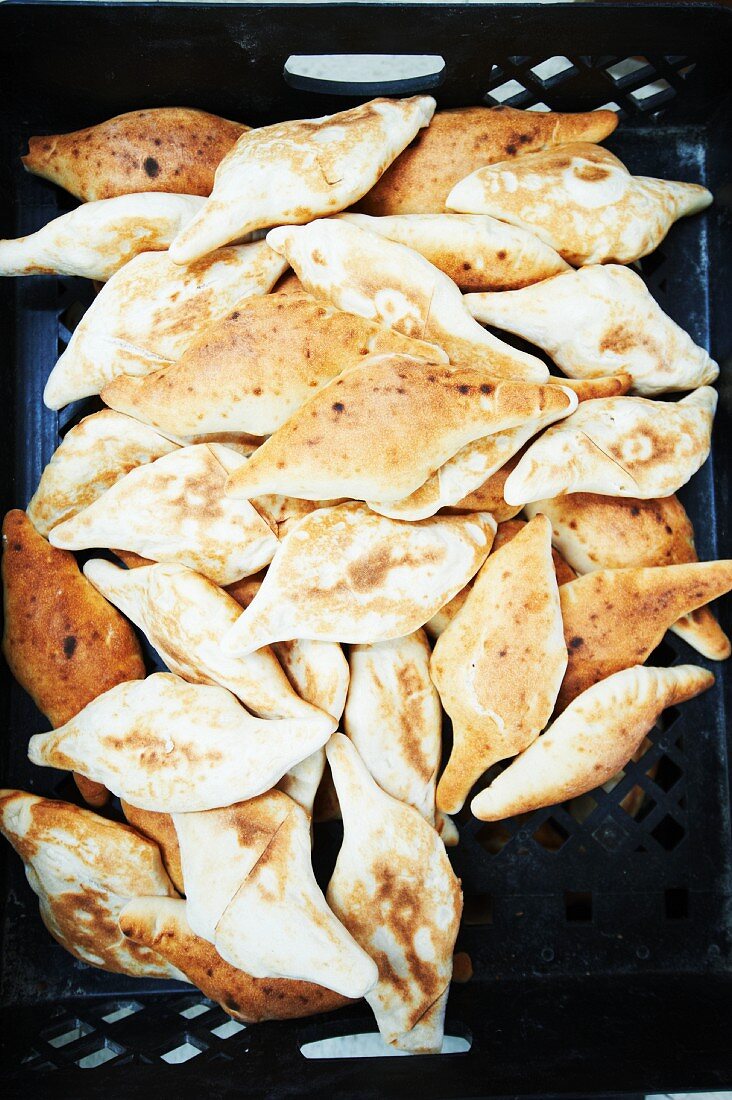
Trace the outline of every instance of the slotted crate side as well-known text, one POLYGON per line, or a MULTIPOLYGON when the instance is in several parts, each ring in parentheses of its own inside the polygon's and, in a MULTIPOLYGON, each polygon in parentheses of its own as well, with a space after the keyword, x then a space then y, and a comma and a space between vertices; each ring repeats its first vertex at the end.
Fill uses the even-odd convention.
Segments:
MULTIPOLYGON (((469 985, 452 987, 447 1033, 473 1035, 473 1054, 439 1059, 453 1066, 450 1095, 468 1094, 471 1063, 501 1057, 490 1093, 502 1079, 510 1092, 527 1076, 511 1044, 499 1043, 506 997, 522 1005, 522 1026, 530 1030, 562 990, 568 1012, 580 994, 572 979, 591 974, 595 1001, 612 976, 647 974, 645 989, 660 1012, 654 974, 681 971, 708 974, 706 990, 727 972, 726 910, 729 894, 729 804, 722 687, 667 719, 650 737, 652 745, 611 793, 597 793, 580 808, 556 807, 494 829, 462 814, 460 847, 451 853, 466 890, 466 918, 457 947, 470 953, 476 973, 469 985)), ((5 920, 5 954, 16 962, 3 973, 5 1004, 41 1004, 14 1015, 19 1039, 12 1051, 12 1065, 53 1073, 60 1089, 70 1067, 93 1068, 100 1087, 123 1071, 127 1083, 134 1062, 150 1086, 171 1060, 185 1059, 188 1082, 199 1072, 226 1080, 221 1065, 235 1056, 237 1080, 258 1068, 272 1074, 271 1058, 301 1068, 298 1042, 373 1028, 368 1012, 361 1008, 320 1020, 271 1025, 209 1038, 226 1017, 208 1004, 197 1019, 180 1015, 202 999, 182 992, 178 983, 142 983, 75 964, 44 932, 18 860, 11 859, 5 920)), ((705 132, 678 128, 677 121, 720 89, 702 57, 655 53, 627 73, 627 55, 541 54, 511 58, 484 48, 479 80, 486 103, 509 78, 523 84, 526 106, 574 109, 616 102, 627 115, 623 133, 608 144, 636 171, 716 184, 724 171, 717 148, 712 161, 705 132), (642 106, 630 94, 670 75, 669 86, 679 94, 642 106)), ((9 505, 24 506, 63 431, 93 407, 93 402, 55 415, 42 407, 40 397, 47 373, 81 308, 91 299, 82 280, 22 279, 0 289, 5 317, 15 297, 15 362, 34 364, 31 374, 15 371, 15 481, 6 496, 9 505)), ((709 344, 710 288, 706 279, 709 237, 718 253, 725 213, 713 212, 677 225, 658 251, 640 263, 643 276, 664 308, 702 344, 709 344)), ((12 783, 61 797, 75 797, 70 777, 30 767, 25 757, 26 735, 40 728, 38 714, 21 691, 12 689, 10 729, 23 732, 10 740, 12 783)), ((723 474, 707 466, 684 497, 696 527, 701 558, 726 552, 726 514, 712 524, 715 479, 728 477, 726 463, 723 474)), ((53 187, 20 172, 15 161, 11 186, 18 199, 16 233, 31 231, 69 205, 53 187)), ((324 98, 285 90, 282 114, 323 113, 324 98)), ((324 855, 318 875, 324 882, 338 847, 338 826, 320 830, 324 855)), ((471 73, 462 99, 454 68, 450 83, 436 94, 440 102, 468 102, 477 78, 471 73)), ((415 1073, 379 1062, 378 1089, 417 1079, 415 1073)), ((674 637, 657 657, 663 664, 699 659, 674 637)), ((712 350, 720 357, 730 350, 724 324, 711 309, 716 326, 712 350)), ((20 124, 11 141, 14 158, 32 126, 20 124)), ((350 1095, 368 1095, 368 1072, 357 1062, 359 1086, 350 1095)), ((186 99, 225 113, 216 99, 186 99)), ((77 103, 71 126, 89 122, 77 103)), ((107 113, 138 105, 130 99, 111 105, 107 113)), ((308 1080, 320 1079, 321 1068, 307 1062, 308 1080)), ((332 48, 345 48, 339 25, 332 48)), ((39 119, 37 104, 26 113, 39 119)), ((161 15, 144 9, 153 22, 161 15)))

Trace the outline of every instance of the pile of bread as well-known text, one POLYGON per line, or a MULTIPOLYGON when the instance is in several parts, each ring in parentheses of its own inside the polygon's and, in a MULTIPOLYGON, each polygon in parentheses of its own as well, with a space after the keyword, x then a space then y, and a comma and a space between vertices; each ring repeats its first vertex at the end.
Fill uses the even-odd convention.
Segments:
POLYGON ((710 450, 717 366, 658 306, 629 264, 656 248, 677 218, 702 210, 712 199, 703 186, 635 176, 599 143, 617 124, 611 111, 572 115, 479 108, 438 112, 431 97, 372 101, 336 115, 251 129, 192 109, 140 110, 72 134, 32 139, 25 167, 66 188, 83 203, 28 237, 0 243, 0 274, 77 274, 103 284, 49 375, 44 400, 52 410, 94 394, 106 405, 66 433, 25 512, 11 511, 4 522, 5 654, 12 670, 54 727, 29 741, 33 763, 73 772, 85 800, 97 808, 118 795, 126 820, 14 790, 0 795, 0 827, 22 858, 49 932, 79 959, 114 971, 192 982, 243 1021, 306 1015, 366 997, 386 1043, 411 1052, 439 1051, 463 897, 444 848, 459 838, 451 818, 468 800, 475 816, 489 822, 579 796, 609 782, 640 749, 663 710, 707 690, 714 676, 703 666, 644 664, 669 629, 710 659, 728 657, 730 645, 707 605, 732 587, 732 561, 698 562, 691 524, 675 493, 703 464, 710 450), (311 866, 312 819, 343 816, 344 840, 324 896, 311 866), (139 636, 144 635, 169 671, 146 675, 139 636), (521 336, 547 356, 519 349, 482 326, 521 336), (442 768, 443 710, 452 721, 451 749, 442 768), (74 551, 104 551, 80 569, 74 551))

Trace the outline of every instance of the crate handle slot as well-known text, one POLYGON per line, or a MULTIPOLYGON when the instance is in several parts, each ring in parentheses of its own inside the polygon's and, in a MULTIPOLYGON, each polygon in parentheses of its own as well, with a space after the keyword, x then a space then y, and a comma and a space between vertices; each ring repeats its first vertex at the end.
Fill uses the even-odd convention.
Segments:
POLYGON ((445 73, 445 61, 441 55, 377 54, 330 54, 326 55, 291 55, 285 63, 283 74, 286 83, 296 90, 350 96, 411 94, 435 88, 442 83, 445 73))

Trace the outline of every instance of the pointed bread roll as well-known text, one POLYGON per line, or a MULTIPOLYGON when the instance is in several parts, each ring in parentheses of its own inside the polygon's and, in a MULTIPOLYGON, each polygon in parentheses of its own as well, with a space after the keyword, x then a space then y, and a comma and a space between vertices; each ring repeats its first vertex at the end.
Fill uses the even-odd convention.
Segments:
POLYGON ((85 418, 68 432, 44 469, 37 489, 28 505, 28 515, 38 531, 46 537, 54 526, 75 515, 94 501, 132 469, 150 462, 177 449, 177 445, 131 417, 105 409, 85 418))
MULTIPOLYGON (((485 371, 467 366, 453 367, 402 355, 371 356, 319 390, 231 476, 226 492, 249 500, 264 493, 280 493, 312 499, 347 498, 396 502, 419 489, 431 474, 473 441, 522 428, 516 450, 541 426, 573 411, 577 398, 562 388, 489 377, 485 371)), ((447 503, 452 503, 481 483, 492 470, 482 468, 471 483, 464 478, 447 503)), ((503 453, 510 458, 510 444, 503 453)))
POLYGON ((732 589, 732 559, 636 569, 602 570, 587 574, 561 588, 560 599, 569 661, 557 702, 558 711, 563 710, 570 702, 593 684, 624 668, 643 663, 661 641, 664 633, 681 616, 691 612, 732 589))
POLYGON ((626 669, 596 684, 574 700, 549 729, 513 761, 490 785, 473 799, 470 809, 479 820, 494 821, 565 801, 594 789, 613 777, 631 758, 664 709, 692 698, 713 685, 714 677, 710 671, 691 665, 681 665, 670 668, 634 667, 626 669))
POLYGON ((378 966, 378 984, 366 995, 384 1041, 398 1048, 438 1053, 442 1045, 445 999, 452 971, 452 956, 462 908, 462 893, 438 834, 412 806, 406 806, 381 790, 369 774, 352 742, 341 734, 334 735, 326 749, 344 818, 344 839, 327 892, 328 903, 361 946, 370 954, 378 966))
POLYGON ((268 643, 296 637, 327 641, 376 642, 404 636, 419 628, 473 576, 487 555, 496 526, 491 518, 483 514, 435 518, 411 525, 376 515, 364 505, 353 503, 317 511, 299 521, 285 537, 256 597, 221 643, 229 653, 246 654, 268 643))
POLYGON ((127 822, 143 835, 154 842, 158 847, 163 865, 177 891, 181 894, 185 894, 184 880, 182 871, 179 845, 172 815, 141 809, 121 800, 121 808, 127 822))
POLYGON ((631 374, 633 392, 647 397, 671 391, 690 390, 715 381, 720 370, 705 350, 694 343, 689 335, 661 310, 639 275, 624 266, 595 265, 562 274, 539 285, 505 293, 467 295, 465 301, 477 320, 508 331, 534 343, 548 353, 565 374, 579 379, 594 378, 620 371, 631 374))
POLYGON ((478 169, 454 187, 447 198, 448 210, 489 215, 530 230, 573 265, 632 262, 654 250, 677 219, 704 209, 713 201, 710 192, 700 185, 631 175, 623 163, 608 150, 589 143, 580 142, 478 169))
POLYGON ((648 498, 669 496, 678 490, 704 463, 710 451, 712 425, 718 394, 709 387, 701 387, 674 404, 633 397, 599 399, 582 402, 575 412, 559 424, 552 426, 530 446, 504 485, 505 500, 511 504, 521 504, 574 492, 592 492, 610 496, 648 498))
POLYGON ((413 250, 341 220, 321 219, 304 226, 288 226, 270 230, 266 239, 272 248, 286 257, 309 293, 332 302, 337 307, 377 322, 413 338, 435 343, 447 353, 451 362, 484 368, 491 375, 522 380, 545 382, 549 371, 537 357, 516 350, 485 331, 471 316, 456 285, 436 267, 413 250))
POLYGON ((632 385, 632 377, 623 371, 616 374, 585 379, 574 379, 550 375, 549 384, 562 386, 563 388, 572 390, 577 396, 579 402, 600 398, 622 396, 628 393, 632 385))
POLYGON ((436 105, 431 96, 417 96, 401 100, 378 98, 345 111, 314 119, 286 121, 250 131, 242 136, 217 168, 212 194, 200 213, 183 229, 171 246, 171 258, 180 263, 189 263, 226 244, 262 227, 303 222, 342 210, 364 195, 399 153, 409 144, 421 127, 428 126, 436 105))
POLYGON ((119 916, 120 929, 128 939, 145 946, 166 958, 186 975, 187 979, 235 1019, 248 1023, 256 1023, 264 1020, 301 1018, 334 1010, 349 1003, 347 999, 316 984, 284 979, 257 979, 224 961, 212 945, 192 931, 186 919, 186 903, 182 899, 142 897, 128 902, 119 916))
POLYGON ((99 393, 112 380, 122 374, 144 375, 177 360, 207 325, 227 315, 239 299, 268 292, 287 266, 263 241, 220 250, 203 260, 183 268, 172 262, 167 252, 144 252, 128 262, 106 283, 75 329, 69 343, 49 375, 43 398, 49 408, 57 409, 81 397, 99 393))
POLYGON ((337 724, 327 716, 266 721, 250 716, 229 692, 220 687, 192 685, 169 673, 157 673, 142 681, 119 685, 94 700, 82 712, 57 730, 30 738, 29 757, 34 763, 82 772, 137 807, 163 812, 187 812, 229 805, 270 789, 290 767, 322 746, 337 724))
MULTIPOLYGON (((368 504, 374 511, 395 519, 415 520, 427 518, 443 508, 454 506, 462 511, 473 510, 493 510, 479 505, 470 509, 461 504, 466 498, 476 493, 523 448, 525 444, 543 428, 571 414, 577 408, 577 399, 571 390, 555 386, 541 386, 536 388, 538 398, 534 413, 521 424, 482 436, 465 445, 428 477, 422 485, 408 496, 394 501, 374 500, 369 499, 368 504)), ((500 382, 496 387, 496 404, 503 387, 526 387, 524 391, 527 399, 533 388, 529 384, 500 382)), ((506 506, 502 492, 498 496, 504 510, 506 506)))
MULTIPOLYGON (((426 633, 434 642, 444 632, 456 616, 466 601, 473 585, 473 580, 425 624, 426 633)), ((492 555, 526 527, 527 520, 511 518, 498 523, 496 533, 491 550, 492 555)), ((553 546, 552 556, 558 587, 574 579, 578 576, 553 546)))
POLYGON ((358 204, 357 209, 371 215, 389 215, 443 212, 449 192, 459 181, 482 166, 557 145, 579 141, 599 142, 613 132, 619 118, 613 111, 603 110, 575 114, 527 111, 503 106, 493 107, 469 107, 437 111, 428 128, 423 130, 358 204))
POLYGON ((371 232, 406 246, 417 252, 452 279, 463 292, 508 291, 542 281, 568 269, 566 262, 551 248, 532 233, 484 215, 436 214, 415 214, 376 218, 361 214, 345 213, 338 217, 371 232))
POLYGON ((212 942, 224 960, 258 978, 291 978, 322 983, 346 997, 360 997, 376 983, 376 967, 330 911, 315 879, 311 866, 309 817, 302 808, 280 791, 271 791, 257 798, 206 814, 175 814, 187 891, 186 915, 193 931, 212 942))
POLYGON ((28 155, 22 158, 25 169, 58 184, 83 201, 105 199, 118 195, 151 191, 206 196, 210 194, 217 165, 248 126, 195 109, 178 107, 139 110, 120 115, 91 127, 66 134, 30 138, 28 155))
POLYGON ((353 645, 349 652, 350 684, 343 722, 343 730, 356 747, 365 766, 382 789, 400 801, 415 807, 430 824, 435 825, 435 787, 442 746, 442 714, 438 694, 430 679, 429 666, 431 651, 424 631, 420 630, 403 638, 367 645, 353 645))
POLYGON ((202 206, 204 199, 185 195, 142 193, 87 203, 53 220, 34 233, 15 239, 0 240, 0 276, 51 274, 77 276, 105 282, 121 267, 141 252, 165 251, 175 236, 202 206))
POLYGON ((224 488, 228 475, 247 459, 218 444, 201 444, 182 448, 151 463, 132 470, 95 501, 72 518, 54 527, 49 536, 52 545, 75 550, 102 547, 127 549, 156 561, 180 562, 224 586, 255 572, 270 561, 278 544, 276 536, 249 501, 235 501, 225 496, 224 488))
POLYGON ((445 514, 462 514, 478 511, 490 513, 496 522, 500 523, 514 518, 521 510, 521 505, 509 505, 506 501, 504 495, 505 484, 512 471, 516 468, 527 448, 523 447, 480 485, 453 505, 445 509, 445 514))
POLYGON ((84 567, 84 574, 101 593, 143 631, 170 671, 193 683, 218 685, 231 691, 253 714, 263 718, 317 718, 322 713, 295 693, 274 654, 268 647, 242 658, 229 656, 221 650, 219 639, 238 619, 241 609, 234 599, 202 575, 178 564, 157 564, 132 570, 121 569, 102 559, 91 559, 84 567))
POLYGON ((437 788, 437 806, 450 814, 461 808, 472 786, 491 765, 526 748, 538 736, 551 715, 567 664, 558 589, 551 550, 551 527, 546 517, 538 516, 485 562, 462 608, 437 641, 431 660, 430 673, 453 725, 453 749, 437 788))
POLYGON ((3 543, 2 573, 4 594, 5 623, 2 649, 12 674, 55 728, 64 724, 98 696, 117 684, 144 678, 145 670, 139 643, 130 625, 95 589, 82 574, 72 554, 49 545, 34 528, 25 513, 15 509, 5 516, 2 535, 3 543))
MULTIPOLYGON (((694 544, 694 530, 683 506, 676 496, 659 499, 616 498, 581 493, 535 502, 525 506, 529 517, 538 512, 546 513, 552 524, 554 544, 578 573, 583 574, 598 569, 636 568, 687 563, 699 561, 694 544)), ((724 659, 730 656, 732 646, 708 607, 701 607, 679 620, 669 628, 709 659, 724 659)))
POLYGON ((109 821, 75 805, 39 797, 17 790, 0 790, 0 830, 24 862, 28 881, 38 898, 42 921, 55 940, 76 958, 92 966, 137 977, 172 978, 186 981, 185 975, 154 950, 128 942, 117 926, 118 914, 129 899, 142 894, 174 898, 175 891, 162 866, 157 846, 128 826, 109 821))
MULTIPOLYGON (((302 699, 330 715, 336 723, 340 721, 345 705, 349 681, 349 665, 339 644, 331 642, 298 639, 274 643, 272 647, 291 685, 302 699)), ((322 748, 291 768, 277 784, 277 788, 290 796, 312 816, 316 796, 323 777, 325 765, 325 752, 322 748)), ((245 591, 242 583, 231 592, 241 607, 247 608, 262 584, 260 578, 250 578, 245 591)))
POLYGON ((244 299, 224 318, 207 327, 178 360, 142 377, 122 374, 101 391, 106 404, 178 437, 236 431, 263 437, 276 431, 318 389, 368 354, 396 353, 446 361, 448 356, 434 345, 411 339, 371 321, 340 311, 301 292, 297 295, 266 295, 244 299))

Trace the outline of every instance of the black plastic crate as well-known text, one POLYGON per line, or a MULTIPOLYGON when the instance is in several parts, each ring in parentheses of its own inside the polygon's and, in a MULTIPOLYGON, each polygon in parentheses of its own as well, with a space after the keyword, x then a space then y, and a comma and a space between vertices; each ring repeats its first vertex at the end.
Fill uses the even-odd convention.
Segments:
MULTIPOLYGON (((579 1095, 724 1087, 732 1082, 730 918, 732 850, 727 722, 730 676, 718 665, 716 688, 665 717, 648 751, 611 793, 595 792, 580 821, 565 805, 507 822, 501 835, 462 812, 460 845, 450 853, 465 890, 465 918, 457 946, 471 955, 475 976, 450 992, 446 1032, 473 1041, 469 1053, 418 1058, 305 1060, 299 1047, 318 1039, 375 1030, 365 1004, 320 1018, 232 1029, 223 1011, 179 983, 141 982, 87 968, 64 953, 44 931, 18 857, 2 845, 2 1019, 6 1095, 184 1095, 277 1097, 327 1094, 329 1098, 579 1095), (176 1067, 162 1057, 183 1046, 190 1059, 176 1067), (621 805, 637 787, 635 814, 621 805)), ((254 124, 324 114, 378 94, 429 89, 443 106, 489 103, 580 111, 615 103, 621 110, 621 129, 607 143, 638 173, 702 182, 714 191, 711 210, 679 223, 640 269, 663 308, 723 365, 713 456, 682 496, 695 525, 700 558, 731 556, 729 436, 732 329, 724 311, 732 264, 731 100, 732 12, 720 4, 333 5, 28 4, 0 6, 2 237, 31 232, 73 203, 62 191, 22 171, 18 157, 31 133, 67 131, 140 106, 193 105, 254 124), (289 54, 412 53, 442 55, 443 75, 386 87, 282 79, 289 54), (561 58, 548 76, 547 58, 561 58)), ((25 506, 65 428, 96 406, 90 400, 55 414, 41 404, 44 381, 90 296, 89 284, 79 280, 37 277, 0 281, 0 382, 6 430, 0 469, 3 508, 25 506)), ((3 670, 2 781, 47 795, 75 798, 70 777, 28 764, 27 737, 46 726, 27 698, 3 670)), ((318 875, 325 883, 339 844, 339 825, 317 826, 318 875)), ((657 652, 658 663, 705 662, 672 635, 657 652)), ((723 626, 732 628, 729 603, 720 609, 723 626)))

